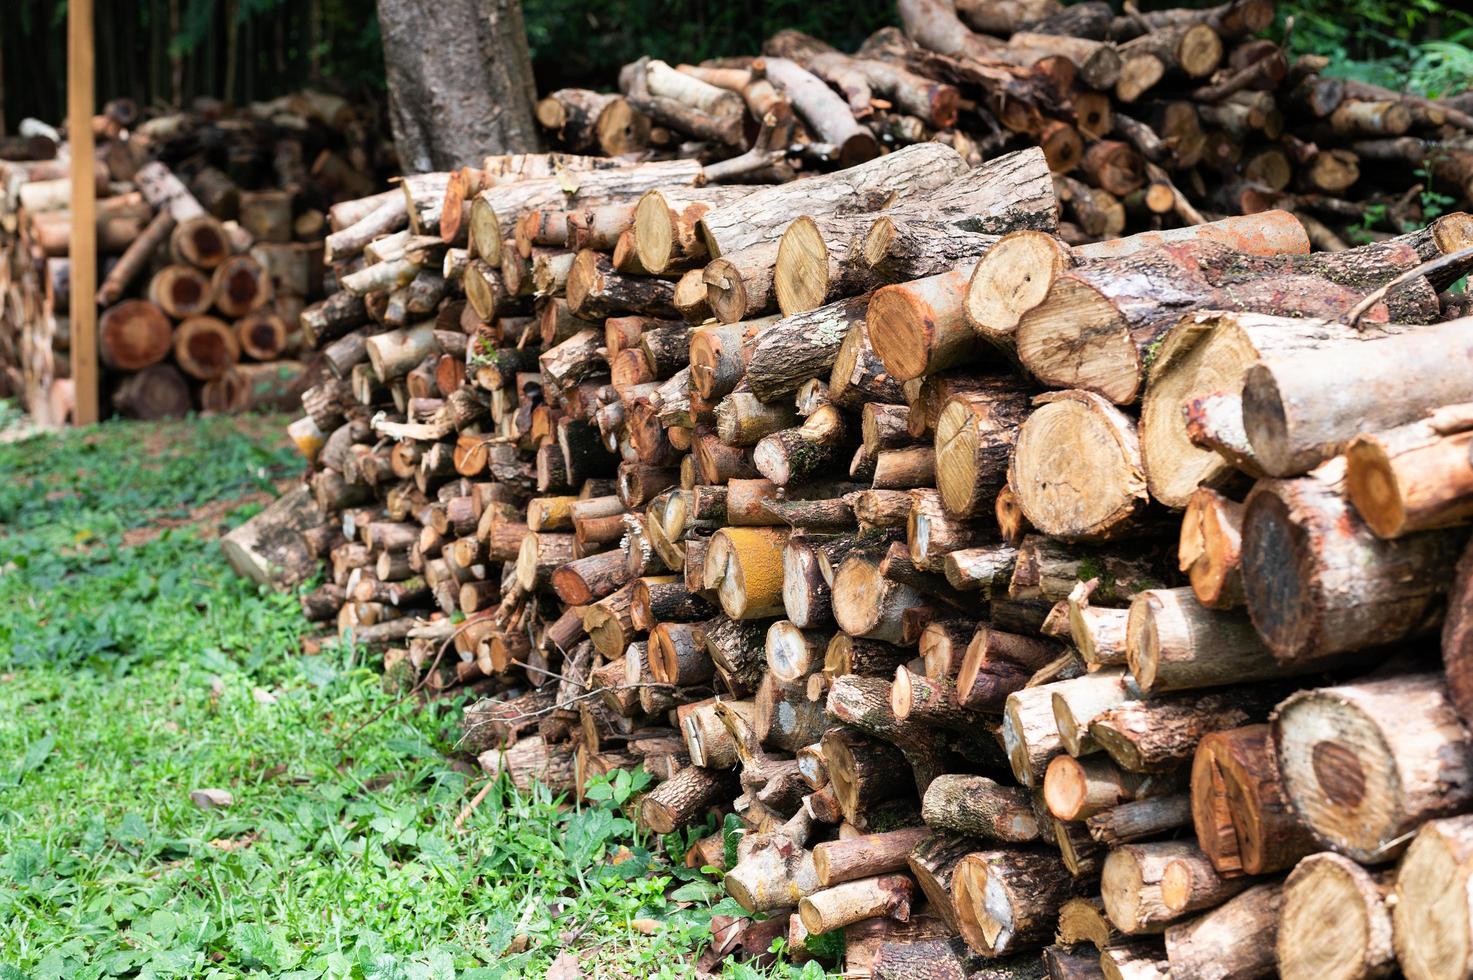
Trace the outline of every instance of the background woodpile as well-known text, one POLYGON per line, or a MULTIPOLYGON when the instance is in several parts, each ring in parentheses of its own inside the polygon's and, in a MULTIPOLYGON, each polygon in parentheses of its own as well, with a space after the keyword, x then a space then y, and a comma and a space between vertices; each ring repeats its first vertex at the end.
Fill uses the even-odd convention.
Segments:
MULTIPOLYGON (((231 411, 293 405, 306 383, 298 318, 304 305, 323 296, 321 251, 328 207, 338 200, 357 199, 377 189, 373 136, 344 99, 306 91, 232 113, 204 101, 188 112, 140 119, 137 108, 125 101, 111 103, 95 118, 99 273, 99 350, 104 366, 104 403, 126 417, 159 418, 194 410, 231 411)), ((20 395, 36 419, 61 423, 70 407, 68 303, 70 177, 66 143, 53 133, 0 146, 0 281, 6 298, 0 325, 0 371, 5 394, 20 395)))
MULTIPOLYGON (((476 168, 406 178, 398 191, 339 208, 324 250, 339 291, 301 316, 334 376, 308 391, 290 433, 312 465, 308 481, 224 541, 235 566, 263 581, 301 583, 326 563, 325 582, 303 595, 304 612, 383 652, 388 681, 425 696, 474 694, 462 745, 489 772, 578 794, 594 774, 639 767, 653 782, 630 808, 656 834, 738 819, 734 853, 720 829, 690 846, 686 861, 723 870, 725 890, 757 918, 720 922, 704 967, 785 941, 794 957, 831 957, 841 931, 845 975, 885 977, 1351 977, 1468 975, 1473 788, 1473 550, 1473 322, 1449 287, 1473 265, 1473 218, 1458 212, 1349 250, 1317 228, 1324 190, 1286 192, 1315 170, 1280 133, 1230 132, 1243 92, 1264 92, 1303 139, 1313 65, 1272 73, 1273 55, 1234 25, 1252 6, 1147 15, 1104 27, 1146 40, 993 43, 961 29, 949 5, 901 3, 910 37, 884 32, 871 67, 791 37, 774 38, 776 57, 679 68, 643 60, 622 73, 623 96, 555 92, 539 113, 570 147, 631 154, 492 157, 476 168), (1052 133, 1089 91, 1042 98, 1065 61, 1082 73, 1104 50, 1121 58, 1104 109, 1162 121, 1169 105, 1189 105, 1210 144, 1292 157, 1285 183, 1245 217, 1219 191, 1265 186, 1223 155, 1141 171, 1141 185, 1111 192, 1105 162, 1147 155, 1133 140, 1082 139, 1080 168, 1061 166, 1038 128, 900 140, 917 87, 975 119, 1022 101, 1052 133), (1132 54, 1170 60, 1212 44, 1227 46, 1188 88, 1178 62, 1132 99, 1119 88, 1132 54), (1083 229, 1083 199, 1122 209, 1138 234, 1083 229), (1131 200, 1160 186, 1172 204, 1158 213, 1131 200)), ((1315 150, 1365 162, 1366 120, 1404 112, 1427 134, 1455 142, 1438 107, 1396 98, 1386 107, 1343 85, 1315 150)), ((1000 34, 1088 18, 1091 7, 959 4, 974 25, 1000 34)))

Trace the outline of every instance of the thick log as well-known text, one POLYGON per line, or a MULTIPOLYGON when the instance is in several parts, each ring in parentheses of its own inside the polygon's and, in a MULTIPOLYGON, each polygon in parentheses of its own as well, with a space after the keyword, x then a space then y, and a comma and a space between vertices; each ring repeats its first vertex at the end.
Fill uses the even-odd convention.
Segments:
POLYGON ((616 272, 609 257, 602 253, 586 249, 579 252, 568 275, 566 290, 569 307, 574 314, 589 319, 632 313, 658 317, 669 317, 679 315, 673 304, 674 283, 648 276, 626 276, 616 272))
POLYGON ((1377 537, 1365 526, 1343 495, 1343 464, 1337 461, 1300 480, 1260 480, 1246 501, 1243 523, 1243 576, 1249 615, 1260 636, 1280 660, 1310 662, 1336 654, 1394 642, 1432 630, 1442 615, 1444 599, 1465 534, 1461 531, 1417 533, 1388 542, 1377 537))
POLYGON ((1047 535, 1075 541, 1100 541, 1127 534, 1148 500, 1135 423, 1099 395, 1086 390, 1047 393, 1034 400, 1039 406, 1020 427, 1014 451, 1010 483, 1029 523, 1047 535))
POLYGON ((966 163, 952 148, 934 142, 908 146, 896 152, 832 174, 806 178, 759 190, 723 206, 710 210, 698 222, 709 253, 714 258, 765 241, 776 241, 793 215, 804 214, 815 217, 846 212, 870 211, 945 184, 966 170, 966 163))
POLYGON ((779 319, 743 345, 747 383, 753 395, 765 403, 791 396, 808 378, 825 376, 830 373, 847 334, 864 320, 869 297, 860 296, 779 319))
POLYGON ((977 390, 952 396, 942 407, 935 427, 936 485, 947 514, 958 517, 975 517, 987 512, 997 492, 1007 481, 1007 470, 1020 427, 1030 414, 1026 387, 1013 378, 989 379, 977 390))
MULTIPOLYGON (((1032 374, 1049 386, 1086 388, 1123 405, 1140 398, 1152 350, 1181 314, 1205 307, 1332 319, 1341 315, 1378 287, 1421 262, 1418 252, 1409 242, 1390 242, 1345 252, 1298 256, 1250 257, 1214 243, 1196 242, 1165 246, 1076 268, 1056 278, 1043 302, 1021 316, 1016 332, 1017 354, 1032 374), (1142 284, 1172 281, 1176 287, 1168 297, 1142 284)), ((1428 322, 1436 316, 1426 301, 1432 286, 1421 280, 1393 291, 1369 314, 1372 321, 1428 322)))
POLYGON ((953 874, 953 897, 963 938, 974 951, 992 957, 1040 946, 1051 940, 1061 905, 1082 889, 1050 850, 1036 849, 983 850, 966 856, 953 874))
POLYGON ((221 377, 238 361, 240 354, 239 344, 234 331, 224 321, 208 316, 196 316, 182 322, 173 333, 174 359, 179 368, 191 377, 202 380, 211 380, 221 377))
POLYGON ((1277 975, 1273 943, 1278 933, 1283 892, 1280 883, 1264 883, 1249 889, 1192 922, 1169 926, 1165 934, 1167 957, 1173 976, 1201 978, 1205 980, 1254 980, 1277 975))
POLYGON ((1138 594, 1131 602, 1127 632, 1126 652, 1130 670, 1143 691, 1152 693, 1222 686, 1293 675, 1302 665, 1280 663, 1257 635, 1245 614, 1210 609, 1200 604, 1190 588, 1148 590, 1138 594))
POLYGON ((221 539, 221 544, 227 560, 237 572, 257 583, 280 589, 290 589, 313 575, 317 569, 317 558, 302 536, 303 531, 323 525, 327 517, 314 501, 311 492, 304 486, 298 486, 275 501, 259 514, 221 539))
POLYGON ((1429 822, 1418 831, 1396 875, 1395 903, 1392 912, 1394 946, 1401 969, 1410 980, 1466 976, 1473 967, 1473 951, 1470 947, 1469 904, 1469 857, 1473 852, 1473 822, 1467 815, 1429 822))
POLYGON ((1020 318, 1043 302, 1058 279, 1079 261, 1120 257, 1175 242, 1195 241, 1216 242, 1249 255, 1308 254, 1311 245, 1300 222, 1289 211, 1275 210, 1249 216, 1234 217, 1163 231, 1148 231, 1118 239, 1071 248, 1052 236, 1030 230, 1007 235, 981 259, 969 284, 964 305, 967 319, 980 335, 1003 347, 1011 347, 1020 318))
POLYGON ((1243 389, 1244 425, 1256 458, 1270 475, 1290 476, 1305 472, 1338 452, 1360 432, 1384 430, 1413 421, 1435 408, 1473 400, 1473 382, 1462 368, 1473 355, 1473 317, 1396 336, 1263 359, 1247 371, 1243 389), (1346 378, 1356 378, 1356 385, 1346 385, 1346 378))
POLYGON ((1418 531, 1458 524, 1473 518, 1473 431, 1468 430, 1473 424, 1473 406, 1451 406, 1428 419, 1381 433, 1366 433, 1355 438, 1346 450, 1346 492, 1364 522, 1381 538, 1394 538, 1418 531))
POLYGON ((1252 884, 1247 878, 1225 879, 1218 876, 1207 859, 1194 842, 1162 841, 1124 845, 1111 851, 1105 862, 1101 882, 1101 892, 1107 914, 1114 925, 1128 936, 1153 932, 1191 912, 1217 905, 1252 884))
POLYGON ((1191 784, 1193 822, 1199 844, 1220 874, 1264 874, 1291 868, 1299 859, 1315 850, 1313 839, 1295 813, 1282 783, 1268 725, 1254 725, 1207 734, 1199 744, 1193 762, 1191 784))
POLYGON ((1039 839, 1039 827, 1029 794, 1020 788, 1001 785, 986 777, 951 774, 936 777, 923 796, 922 816, 927 826, 987 840, 1022 843, 1039 839))
POLYGON ((106 310, 98 320, 98 353, 104 364, 117 370, 136 371, 157 363, 168 355, 173 338, 171 325, 158 306, 145 300, 127 300, 106 310))
POLYGON ((1378 980, 1396 972, 1396 955, 1393 947, 1391 909, 1388 900, 1393 884, 1390 872, 1371 872, 1347 858, 1329 851, 1302 858, 1284 882, 1276 940, 1276 961, 1279 974, 1286 980, 1378 980))
POLYGON ((1356 860, 1374 864, 1396 856, 1406 846, 1408 832, 1421 822, 1464 809, 1473 797, 1473 748, 1449 699, 1446 686, 1440 674, 1412 674, 1392 678, 1297 692, 1275 710, 1272 726, 1284 788, 1300 817, 1321 842, 1356 860))
POLYGON ((798 909, 804 926, 811 935, 819 935, 869 918, 888 917, 903 921, 909 918, 914 884, 910 878, 902 875, 882 875, 847 882, 810 893, 799 900, 798 909))
POLYGON ((1200 694, 1190 693, 1126 703, 1101 714, 1090 722, 1090 736, 1123 768, 1135 772, 1167 772, 1189 762, 1200 739, 1209 732, 1237 727, 1261 721, 1284 691, 1280 686, 1267 685, 1200 694))

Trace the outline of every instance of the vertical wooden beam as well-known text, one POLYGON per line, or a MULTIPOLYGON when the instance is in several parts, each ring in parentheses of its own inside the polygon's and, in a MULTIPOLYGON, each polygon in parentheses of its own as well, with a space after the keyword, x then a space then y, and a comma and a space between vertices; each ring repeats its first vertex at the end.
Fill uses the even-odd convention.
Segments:
POLYGON ((68 0, 68 137, 71 159, 70 321, 71 337, 71 370, 75 393, 74 421, 78 425, 94 424, 99 418, 96 286, 97 261, 96 192, 94 169, 95 150, 92 123, 94 99, 94 61, 93 0, 68 0))

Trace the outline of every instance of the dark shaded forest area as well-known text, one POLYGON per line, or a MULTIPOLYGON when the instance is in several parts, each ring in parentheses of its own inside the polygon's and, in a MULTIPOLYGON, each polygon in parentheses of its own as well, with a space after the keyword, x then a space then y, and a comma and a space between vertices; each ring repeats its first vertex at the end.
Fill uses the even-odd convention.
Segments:
MULTIPOLYGON (((382 90, 384 73, 377 20, 373 0, 138 0, 97 4, 97 102, 126 95, 144 106, 177 104, 203 95, 237 102, 269 98, 313 83, 350 95, 382 90)), ((890 0, 734 0, 719 5, 702 0, 525 0, 527 29, 540 91, 571 85, 607 88, 621 64, 645 54, 681 62, 758 50, 763 40, 782 28, 798 28, 851 51, 871 31, 896 21, 890 0)), ((1473 20, 1455 4, 1432 0, 1347 0, 1301 0, 1280 6, 1279 35, 1292 17, 1291 49, 1324 53, 1336 60, 1332 72, 1435 94, 1462 89, 1473 74, 1473 20)), ((0 133, 11 129, 26 115, 57 123, 64 113, 65 0, 15 0, 0 39, 0 133)))

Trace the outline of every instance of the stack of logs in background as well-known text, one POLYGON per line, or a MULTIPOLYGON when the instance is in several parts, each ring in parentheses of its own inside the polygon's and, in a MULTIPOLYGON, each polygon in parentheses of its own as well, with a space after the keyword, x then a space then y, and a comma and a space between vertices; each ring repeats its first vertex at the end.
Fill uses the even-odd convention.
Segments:
MULTIPOLYGON (((327 231, 326 210, 335 200, 359 199, 374 190, 375 151, 368 127, 342 98, 306 90, 234 113, 204 103, 187 112, 140 118, 137 107, 125 100, 110 103, 93 121, 97 140, 98 350, 104 369, 104 403, 123 416, 152 419, 181 415, 196 409, 227 412, 292 406, 309 381, 298 319, 303 306, 323 296, 322 240, 327 231)), ((70 168, 66 142, 54 132, 0 144, 0 393, 20 397, 37 422, 63 423, 71 407, 69 306, 70 168)))
POLYGON ((753 917, 718 920, 704 969, 730 955, 765 957, 774 937, 855 977, 1221 978, 1466 977, 1472 968, 1473 774, 1473 565, 1473 323, 1450 288, 1473 264, 1473 217, 1454 212, 1349 249, 1321 221, 1380 200, 1363 176, 1353 202, 1314 185, 1321 168, 1380 165, 1368 147, 1409 128, 1455 147, 1457 110, 1325 80, 1243 33, 1263 24, 1257 3, 1089 21, 1092 5, 966 4, 963 13, 1009 42, 966 31, 947 4, 901 2, 907 32, 883 32, 855 59, 784 34, 772 56, 677 68, 647 59, 625 69, 619 96, 556 92, 539 113, 570 147, 630 154, 501 156, 335 209, 325 252, 339 290, 301 316, 332 374, 307 392, 290 434, 312 464, 309 480, 224 541, 236 567, 264 581, 299 582, 328 567, 303 609, 383 653, 387 680, 421 696, 469 696, 462 747, 490 773, 572 794, 612 769, 642 769, 650 783, 627 807, 652 834, 708 828, 683 860, 724 871, 723 887, 753 917), (977 140, 917 115, 925 104, 1002 124, 977 140), (1195 120, 1199 157, 1164 122, 1179 114, 1195 120), (1092 134, 1077 113, 1091 103, 1114 122, 1092 134), (1079 160, 1057 155, 1056 133, 1075 134, 1079 160), (1096 203, 1121 221, 1090 231, 1096 203), (985 21, 1005 9, 1040 24, 985 21))

